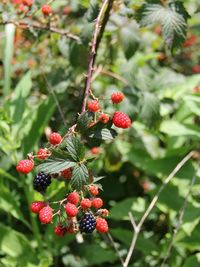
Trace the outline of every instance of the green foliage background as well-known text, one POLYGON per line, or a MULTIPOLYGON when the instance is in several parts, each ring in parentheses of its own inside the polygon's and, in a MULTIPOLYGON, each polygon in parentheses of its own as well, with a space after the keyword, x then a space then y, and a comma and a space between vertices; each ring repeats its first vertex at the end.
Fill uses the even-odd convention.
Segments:
MULTIPOLYGON (((167 8, 162 5, 160 1, 115 1, 112 13, 108 23, 98 52, 92 90, 98 96, 104 95, 108 99, 113 91, 123 91, 127 99, 118 107, 130 116, 134 122, 130 129, 124 131, 118 130, 119 135, 116 139, 101 146, 101 153, 92 164, 98 176, 106 176, 102 181, 103 189, 101 195, 110 211, 109 223, 112 235, 121 254, 125 256, 132 237, 132 229, 127 212, 132 211, 137 221, 140 218, 164 179, 188 152, 199 147, 200 133, 199 129, 200 121, 200 74, 194 72, 193 67, 200 64, 199 50, 200 46, 200 8, 198 0, 170 1, 167 8), (195 43, 188 47, 182 46, 187 30, 189 38, 193 33, 197 39, 195 43), (160 24, 164 35, 160 36, 160 24)), ((32 151, 37 152, 38 148, 47 142, 45 134, 51 129, 64 134, 75 121, 81 106, 85 75, 87 68, 88 49, 94 26, 94 20, 98 13, 100 1, 73 0, 68 2, 68 15, 62 13, 67 1, 59 0, 52 3, 52 7, 57 12, 52 23, 79 36, 79 42, 65 37, 32 28, 22 31, 11 25, 1 26, 0 40, 1 74, 0 89, 0 246, 0 266, 12 267, 19 266, 27 267, 70 266, 79 267, 90 266, 120 266, 119 260, 107 238, 98 234, 84 237, 84 242, 80 242, 80 238, 68 234, 63 240, 53 234, 53 225, 47 226, 41 225, 35 215, 29 213, 29 204, 36 199, 43 199, 32 187, 33 173, 26 176, 18 174, 15 169, 16 163, 32 151), (64 114, 64 123, 58 108, 55 96, 64 114)), ((156 206, 146 222, 138 241, 130 266, 138 267, 149 266, 160 266, 165 255, 177 220, 178 214, 184 202, 192 178, 196 172, 196 162, 200 156, 197 152, 196 158, 185 165, 163 192, 156 206)), ((172 267, 193 267, 200 266, 200 173, 197 172, 197 179, 189 198, 182 225, 176 237, 172 251, 166 265, 172 267)), ((14 5, 8 1, 0 2, 0 24, 8 19, 19 20, 14 5)), ((65 191, 65 183, 54 181, 47 192, 48 199, 60 199, 65 191)), ((100 103, 107 113, 111 113, 118 108, 112 106, 108 100, 100 103)), ((45 19, 38 12, 35 17, 45 23, 45 19)), ((41 1, 35 1, 34 10, 40 6, 41 1)), ((88 148, 88 155, 92 154, 88 148)))

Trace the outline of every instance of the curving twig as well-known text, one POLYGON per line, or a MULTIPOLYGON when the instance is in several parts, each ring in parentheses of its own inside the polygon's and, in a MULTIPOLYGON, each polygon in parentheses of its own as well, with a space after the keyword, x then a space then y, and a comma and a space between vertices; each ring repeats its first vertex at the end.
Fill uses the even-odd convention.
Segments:
POLYGON ((80 42, 80 38, 72 33, 68 32, 70 31, 64 31, 66 30, 59 29, 55 27, 49 27, 49 25, 45 25, 40 23, 36 21, 29 22, 22 20, 20 21, 9 20, 5 21, 1 21, 0 24, 0 25, 13 24, 17 27, 23 29, 29 29, 34 28, 40 30, 44 30, 48 31, 53 32, 66 37, 74 40, 80 42))
POLYGON ((195 151, 192 151, 184 157, 177 165, 174 169, 164 181, 157 193, 152 200, 149 206, 143 215, 138 224, 135 223, 135 219, 134 221, 131 213, 128 213, 134 230, 134 232, 130 247, 129 248, 126 258, 124 262, 123 267, 127 267, 128 266, 132 256, 136 243, 142 227, 145 221, 149 215, 152 210, 155 206, 160 195, 167 185, 177 173, 186 163, 188 160, 192 158, 192 157, 195 153, 195 151))

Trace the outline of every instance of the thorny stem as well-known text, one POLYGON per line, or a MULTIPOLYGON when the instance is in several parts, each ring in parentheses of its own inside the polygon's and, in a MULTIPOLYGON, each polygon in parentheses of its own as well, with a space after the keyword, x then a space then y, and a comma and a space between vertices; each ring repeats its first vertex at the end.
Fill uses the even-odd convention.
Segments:
POLYGON ((97 50, 102 37, 105 26, 108 20, 110 11, 112 7, 113 1, 114 0, 104 0, 96 21, 95 28, 92 39, 90 53, 89 58, 88 69, 86 78, 84 94, 82 108, 81 113, 85 112, 87 100, 89 96, 91 88, 92 78, 93 73, 94 69, 94 65, 96 57, 97 50))
POLYGON ((127 267, 128 266, 134 250, 139 234, 143 225, 145 221, 156 204, 158 199, 160 195, 167 185, 177 173, 195 153, 195 151, 192 151, 184 157, 177 165, 174 169, 164 181, 162 186, 160 188, 157 193, 152 200, 149 206, 143 215, 141 219, 137 225, 134 220, 132 214, 129 213, 130 218, 132 226, 133 226, 134 232, 130 247, 125 260, 123 264, 123 267, 127 267))

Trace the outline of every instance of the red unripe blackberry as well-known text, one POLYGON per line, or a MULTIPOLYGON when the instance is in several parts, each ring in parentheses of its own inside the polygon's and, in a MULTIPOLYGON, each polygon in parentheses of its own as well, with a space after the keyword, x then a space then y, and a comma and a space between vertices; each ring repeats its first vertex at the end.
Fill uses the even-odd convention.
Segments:
POLYGON ((62 136, 58 133, 56 132, 54 132, 50 134, 49 139, 50 144, 55 145, 61 144, 60 143, 62 139, 62 136))
POLYGON ((94 214, 89 213, 85 213, 83 217, 81 218, 79 226, 80 231, 84 233, 92 233, 95 229, 96 224, 96 220, 94 216, 92 215, 94 214))
POLYGON ((82 209, 85 209, 83 210, 88 209, 90 208, 92 204, 90 199, 86 198, 82 199, 80 204, 82 209))
POLYGON ((99 147, 94 147, 90 149, 91 153, 95 155, 97 155, 101 153, 101 148, 99 147))
POLYGON ((42 201, 36 201, 32 203, 30 207, 31 211, 34 213, 39 213, 42 208, 46 206, 46 203, 42 201))
POLYGON ((72 176, 72 172, 71 168, 67 168, 69 169, 66 169, 62 171, 61 170, 61 174, 60 172, 61 176, 65 178, 65 179, 69 179, 70 180, 72 176))
POLYGON ((198 73, 196 74, 200 73, 200 65, 196 65, 192 67, 193 74, 194 73, 198 73))
POLYGON ((76 206, 74 204, 68 203, 67 203, 65 207, 65 210, 68 216, 70 217, 74 217, 78 214, 78 210, 76 206))
POLYGON ((45 159, 49 156, 48 154, 48 150, 43 148, 40 148, 37 153, 37 158, 44 160, 45 159))
POLYGON ((54 232, 57 236, 62 237, 65 235, 66 232, 66 228, 62 225, 61 224, 57 225, 54 229, 54 232))
POLYGON ((111 99, 114 104, 117 104, 123 101, 124 97, 124 94, 121 92, 115 92, 111 95, 111 99))
POLYGON ((100 107, 99 102, 96 100, 91 100, 93 101, 89 101, 88 104, 88 110, 92 112, 96 112, 99 111, 100 107))
POLYGON ((52 222, 53 214, 52 208, 49 206, 45 206, 47 207, 42 208, 39 213, 39 219, 43 224, 47 224, 52 222))
POLYGON ((80 199, 79 194, 77 192, 73 192, 69 194, 67 198, 68 202, 72 204, 77 205, 80 199))
POLYGON ((122 112, 118 111, 114 113, 113 119, 112 119, 115 126, 119 128, 129 128, 131 125, 131 120, 128 115, 122 112))
POLYGON ((32 171, 34 167, 34 162, 32 160, 27 159, 19 161, 16 167, 16 169, 17 171, 22 173, 25 174, 26 174, 32 171))
POLYGON ((22 0, 12 0, 12 3, 16 5, 23 3, 22 2, 22 0))
POLYGON ((29 7, 33 4, 33 0, 24 0, 22 1, 24 5, 29 7))
POLYGON ((44 193, 49 185, 51 184, 51 176, 48 174, 43 173, 45 172, 41 172, 39 173, 34 177, 33 184, 34 189, 39 192, 44 193))
POLYGON ((97 186, 93 185, 90 185, 89 188, 90 193, 94 196, 98 195, 99 194, 99 190, 97 186))
POLYGON ((48 16, 52 13, 52 9, 51 6, 47 5, 43 5, 41 11, 42 9, 42 13, 46 16, 48 16))
POLYGON ((109 117, 107 114, 101 114, 98 119, 99 119, 99 121, 105 124, 109 121, 110 118, 109 117))
POLYGON ((96 227, 97 231, 101 233, 105 233, 109 231, 107 230, 109 230, 107 221, 104 219, 99 217, 99 218, 96 219, 96 227))
POLYGON ((103 206, 103 200, 100 198, 94 198, 92 201, 92 207, 99 209, 100 208, 103 206))

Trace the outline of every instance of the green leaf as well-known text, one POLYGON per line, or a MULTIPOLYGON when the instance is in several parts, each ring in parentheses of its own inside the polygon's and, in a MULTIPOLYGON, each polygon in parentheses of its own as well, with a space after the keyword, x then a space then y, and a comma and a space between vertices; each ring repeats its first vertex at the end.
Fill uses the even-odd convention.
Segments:
POLYGON ((82 189, 84 185, 88 184, 89 180, 89 174, 87 168, 84 164, 79 164, 81 165, 77 165, 74 167, 72 176, 71 183, 72 188, 79 190, 81 190, 82 189))
POLYGON ((129 59, 134 55, 138 48, 140 43, 140 38, 137 32, 137 31, 136 27, 131 27, 131 25, 127 26, 127 25, 121 29, 120 34, 120 40, 122 48, 126 57, 126 59, 129 59))
POLYGON ((156 126, 156 125, 160 118, 160 104, 159 100, 154 94, 147 92, 145 92, 139 103, 141 109, 139 113, 139 119, 145 124, 149 127, 151 127, 156 126))
POLYGON ((55 160, 49 159, 45 161, 47 162, 41 164, 36 167, 37 171, 39 172, 43 171, 43 172, 51 174, 52 173, 58 173, 63 170, 66 169, 73 167, 77 164, 76 163, 68 160, 59 159, 55 160))
POLYGON ((196 253, 196 254, 191 256, 186 259, 184 264, 183 267, 199 267, 200 265, 200 253, 196 253))
POLYGON ((154 24, 154 25, 160 23, 162 27, 162 32, 164 37, 167 44, 170 48, 179 47, 185 39, 186 35, 187 27, 187 19, 190 17, 183 5, 184 4, 179 1, 175 1, 174 3, 171 3, 165 6, 164 5, 156 4, 145 4, 138 10, 137 14, 137 18, 141 26, 148 26, 154 24))
POLYGON ((83 159, 85 150, 83 144, 81 144, 81 142, 79 138, 80 137, 75 136, 71 136, 67 138, 65 142, 66 142, 66 148, 70 156, 76 161, 81 161, 83 159))
POLYGON ((79 115, 77 122, 77 125, 76 130, 81 131, 79 132, 83 133, 88 129, 89 125, 94 119, 94 113, 92 112, 87 111, 79 115))
POLYGON ((160 131, 164 133, 169 135, 170 136, 182 136, 189 137, 195 140, 199 140, 200 138, 200 136, 199 127, 194 127, 196 126, 190 125, 182 124, 174 120, 165 120, 167 121, 163 121, 160 127, 160 131))
POLYGON ((31 76, 31 72, 27 72, 20 81, 17 85, 12 96, 10 106, 10 110, 12 118, 16 124, 17 123, 20 122, 23 116, 25 109, 26 103, 26 99, 28 96, 30 92, 32 85, 31 76))
POLYGON ((112 129, 105 128, 101 129, 91 132, 89 136, 90 138, 94 138, 104 140, 110 140, 114 139, 117 135, 117 132, 113 129, 112 129))

